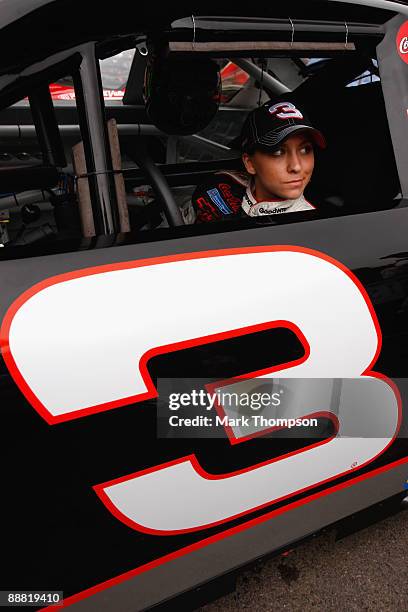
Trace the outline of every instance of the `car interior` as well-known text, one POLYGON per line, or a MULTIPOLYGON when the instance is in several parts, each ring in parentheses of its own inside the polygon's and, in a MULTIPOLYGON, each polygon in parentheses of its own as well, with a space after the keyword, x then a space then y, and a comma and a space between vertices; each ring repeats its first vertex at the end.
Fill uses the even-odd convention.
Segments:
MULTIPOLYGON (((382 23, 362 24, 331 22, 326 24, 304 21, 297 23, 288 42, 289 22, 277 19, 262 20, 262 28, 268 31, 268 43, 262 42, 262 34, 245 25, 226 19, 218 31, 207 17, 191 24, 189 18, 175 21, 169 30, 104 41, 96 46, 101 74, 100 94, 103 99, 103 128, 109 145, 107 183, 118 203, 115 233, 128 242, 265 225, 310 221, 317 218, 371 212, 397 206, 402 200, 375 49, 382 35, 382 23), (242 166, 237 136, 249 111, 272 97, 285 94, 286 99, 305 106, 313 124, 326 136, 327 148, 317 154, 314 175, 305 195, 316 204, 316 211, 243 219, 233 219, 197 226, 191 196, 196 187, 222 170, 240 170, 242 166), (214 80, 214 66, 222 86, 217 98, 214 80), (192 29, 200 34, 200 42, 191 43, 192 29), (293 43, 294 31, 301 42, 293 43)), ((24 80, 17 87, 0 90, 0 244, 5 252, 16 247, 60 243, 88 244, 99 235, 90 182, 103 180, 89 169, 88 137, 84 126, 89 119, 76 69, 63 62, 24 80)))

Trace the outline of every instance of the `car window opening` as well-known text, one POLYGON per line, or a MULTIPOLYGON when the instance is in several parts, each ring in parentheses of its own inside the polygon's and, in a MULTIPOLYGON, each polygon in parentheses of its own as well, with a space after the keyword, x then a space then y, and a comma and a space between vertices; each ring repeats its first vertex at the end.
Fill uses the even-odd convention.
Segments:
MULTIPOLYGON (((222 221, 222 231, 259 226, 259 222, 277 224, 309 221, 324 217, 367 213, 400 205, 401 191, 384 100, 384 95, 375 46, 361 35, 348 51, 335 49, 332 44, 304 44, 302 48, 257 49, 255 40, 253 55, 240 57, 238 51, 222 56, 218 42, 205 53, 170 54, 166 64, 145 70, 152 58, 132 49, 124 50, 100 62, 106 118, 101 128, 108 143, 108 166, 102 171, 88 169, 87 135, 80 132, 82 105, 77 99, 77 81, 69 75, 35 87, 16 104, 0 112, 0 133, 4 136, 0 160, 0 174, 3 178, 0 199, 0 241, 2 253, 15 247, 91 239, 98 235, 92 191, 89 187, 91 179, 96 185, 104 173, 107 193, 114 193, 115 213, 108 233, 124 233, 126 242, 139 241, 144 231, 154 237, 177 236, 178 226, 183 226, 180 235, 217 231, 218 221, 222 221), (306 141, 313 146, 314 164, 301 195, 311 206, 261 206, 254 190, 256 182, 242 158, 241 132, 248 113, 270 100, 279 99, 295 108, 305 108, 312 129, 324 135, 327 148, 315 147, 316 142, 305 133, 306 141), (169 74, 177 83, 177 118, 167 115, 165 105, 171 106, 174 92, 168 85, 169 74), (197 204, 200 198, 216 211, 215 215, 200 216, 197 204), (244 204, 245 196, 250 199, 260 213, 249 214, 244 204), (155 88, 168 87, 168 98, 158 99, 155 88), (218 73, 221 83, 219 98, 215 99, 214 79, 218 73), (18 125, 11 126, 11 116, 18 117, 18 125)), ((277 198, 289 200, 300 191, 295 188, 303 179, 289 176, 290 188, 277 198)), ((294 134, 282 141, 284 155, 292 155, 285 143, 297 142, 294 134)))

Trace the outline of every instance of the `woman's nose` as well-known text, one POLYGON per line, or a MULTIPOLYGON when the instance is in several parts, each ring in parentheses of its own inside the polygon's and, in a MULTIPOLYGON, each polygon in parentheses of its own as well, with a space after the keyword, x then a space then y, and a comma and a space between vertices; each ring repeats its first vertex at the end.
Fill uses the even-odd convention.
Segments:
POLYGON ((299 172, 301 169, 301 165, 299 156, 296 150, 289 153, 288 162, 288 171, 291 172, 299 172))

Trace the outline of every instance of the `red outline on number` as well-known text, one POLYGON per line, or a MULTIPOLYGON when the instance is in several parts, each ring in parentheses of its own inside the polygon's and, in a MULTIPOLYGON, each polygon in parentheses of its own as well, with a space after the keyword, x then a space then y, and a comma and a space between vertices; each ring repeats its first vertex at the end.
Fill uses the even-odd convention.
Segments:
MULTIPOLYGON (((278 498, 272 500, 221 520, 190 528, 175 530, 158 530, 149 528, 130 519, 119 510, 111 501, 104 489, 110 486, 140 477, 189 460, 196 472, 203 478, 207 480, 221 480, 242 474, 282 460, 288 457, 303 453, 311 449, 325 444, 331 441, 335 436, 331 437, 297 450, 236 471, 217 475, 211 474, 205 471, 200 464, 195 454, 191 454, 165 463, 99 484, 92 487, 102 502, 115 517, 130 528, 151 535, 171 536, 195 532, 214 527, 237 519, 251 513, 299 494, 309 489, 339 477, 341 474, 324 481, 312 485, 278 498)), ((336 416, 328 412, 316 413, 332 420, 337 434, 339 424, 336 416)))
MULTIPOLYGON (((189 460, 195 470, 202 478, 210 480, 219 480, 239 475, 246 472, 255 470, 264 466, 307 451, 313 448, 330 442, 334 436, 303 448, 237 471, 218 475, 210 474, 203 469, 194 454, 188 455, 166 463, 132 473, 132 474, 93 486, 95 492, 110 512, 119 520, 132 529, 152 535, 176 535, 199 531, 213 527, 229 522, 273 504, 280 502, 337 479, 369 465, 385 452, 393 443, 398 434, 401 425, 402 415, 402 403, 398 389, 394 383, 382 374, 370 371, 369 376, 382 380, 391 387, 397 399, 398 411, 398 421, 393 438, 381 452, 364 463, 355 467, 286 495, 224 519, 191 528, 176 530, 158 530, 149 528, 135 522, 122 513, 111 501, 104 491, 107 487, 139 477, 189 460)), ((331 419, 335 425, 337 433, 338 427, 338 419, 330 412, 317 414, 331 419)), ((362 377, 369 374, 365 372, 362 377)))
MULTIPOLYGON (((20 307, 31 297, 46 287, 72 279, 115 270, 121 270, 150 265, 155 265, 169 262, 237 254, 284 251, 305 253, 327 261, 343 271, 355 284, 365 300, 376 330, 378 341, 377 350, 370 365, 362 375, 370 375, 383 380, 392 387, 397 399, 399 415, 396 431, 392 440, 378 456, 384 453, 394 441, 401 423, 401 397, 395 384, 385 376, 371 371, 380 354, 382 342, 381 330, 372 304, 364 287, 351 271, 338 261, 323 253, 303 247, 282 245, 272 247, 264 246, 236 248, 165 256, 154 258, 92 267, 63 274, 44 280, 25 292, 15 300, 6 313, 0 329, 0 347, 3 357, 13 379, 26 398, 46 421, 51 425, 60 422, 78 418, 128 404, 132 401, 138 401, 158 395, 154 388, 155 395, 141 394, 137 400, 127 398, 99 406, 82 409, 72 414, 53 417, 31 391, 19 371, 10 352, 8 339, 12 319, 20 307)), ((251 527, 278 515, 342 489, 408 462, 406 457, 387 465, 294 502, 287 504, 280 508, 171 553, 153 561, 98 584, 65 599, 63 608, 72 604, 177 558, 251 527)), ((148 388, 152 385, 151 380, 143 378, 148 388)), ((350 473, 364 466, 358 466, 344 473, 350 473)), ((146 364, 140 363, 142 377, 144 373, 142 367, 146 364)), ((341 477, 340 474, 328 480, 341 477)), ((376 456, 366 464, 373 462, 376 456)), ((102 485, 95 485, 95 490, 102 485)))
MULTIPOLYGON (((215 339, 220 340, 240 335, 240 330, 229 331, 159 347, 154 347, 142 356, 139 366, 143 380, 148 390, 140 394, 93 406, 56 416, 52 415, 32 391, 17 367, 9 347, 9 332, 13 318, 22 305, 36 294, 48 287, 70 280, 117 270, 122 270, 161 264, 165 263, 231 255, 270 252, 295 252, 304 253, 325 260, 343 271, 355 284, 365 300, 377 333, 378 344, 376 353, 367 371, 374 365, 381 350, 381 344, 382 340, 380 327, 375 312, 364 287, 351 271, 338 261, 323 253, 304 247, 282 245, 235 248, 171 255, 139 260, 101 265, 61 274, 47 279, 36 284, 17 298, 7 310, 0 328, 0 347, 4 360, 15 383, 29 402, 46 421, 50 425, 87 416, 133 403, 157 397, 157 392, 151 380, 146 367, 147 360, 156 355, 182 348, 188 348, 209 342, 215 339)), ((269 323, 264 323, 252 328, 259 330, 268 328, 269 323)), ((292 323, 287 324, 293 326, 293 330, 297 336, 300 330, 292 323)), ((249 332, 241 330, 241 334, 249 332)), ((301 333, 300 340, 305 337, 301 333)))
MULTIPOLYGON (((259 506, 222 520, 192 528, 177 530, 157 530, 146 527, 128 518, 113 504, 103 489, 139 477, 146 474, 155 472, 167 467, 189 460, 197 473, 203 478, 213 480, 232 477, 245 472, 254 470, 260 467, 306 451, 311 448, 329 442, 331 438, 310 446, 262 463, 251 466, 246 469, 220 476, 215 476, 208 473, 201 467, 195 455, 190 455, 186 457, 182 457, 159 466, 154 466, 145 470, 135 472, 129 475, 120 477, 94 486, 95 492, 110 512, 119 520, 131 528, 146 533, 154 535, 171 535, 188 533, 198 531, 219 525, 236 519, 279 501, 283 500, 335 479, 359 469, 375 460, 377 456, 363 464, 320 482, 278 499, 269 501, 259 506)), ((370 371, 378 356, 380 350, 382 337, 378 321, 372 305, 364 288, 349 270, 343 267, 343 269, 357 286, 366 302, 377 333, 377 350, 371 363, 361 376, 370 374, 374 377, 383 378, 378 374, 370 371)), ((235 377, 227 380, 229 382, 284 369, 291 366, 285 363, 284 367, 280 365, 235 377)), ((401 409, 399 393, 397 397, 398 405, 398 423, 394 437, 387 446, 378 456, 382 454, 392 443, 398 432, 401 420, 401 409)), ((266 249, 262 248, 256 251, 284 250, 270 247, 266 249)), ((334 419, 334 415, 328 412, 328 417, 334 419)), ((217 381, 217 386, 227 381, 217 381)), ((302 361, 307 360, 306 353, 302 361)), ((341 267, 338 262, 334 265, 341 267)), ((331 259, 327 258, 331 264, 331 259)))
MULTIPOLYGON (((240 437, 236 436, 232 427, 228 424, 223 425, 231 445, 235 445, 279 430, 285 429, 285 426, 272 426, 252 433, 246 436, 240 437)), ((208 392, 215 395, 217 388, 231 385, 240 380, 244 380, 250 378, 254 378, 253 373, 249 373, 226 379, 206 384, 205 387, 208 392)), ((295 418, 308 419, 326 416, 329 420, 333 415, 327 412, 319 412, 317 413, 310 413, 295 418)), ((219 417, 222 418, 228 416, 225 411, 222 405, 221 406, 216 398, 215 400, 214 407, 219 417)), ((278 366, 274 367, 274 370, 269 370, 268 373, 278 370, 280 371, 287 369, 285 364, 285 368, 278 366)), ((261 378, 263 374, 257 376, 261 378)), ((263 373, 267 373, 266 369, 263 373)))
MULTIPOLYGON (((115 586, 171 561, 177 559, 211 544, 257 525, 312 501, 349 487, 357 483, 368 479, 376 475, 389 471, 395 467, 403 464, 408 463, 408 457, 401 459, 376 469, 367 474, 363 474, 352 479, 311 495, 306 498, 291 503, 251 520, 194 543, 131 570, 88 588, 64 599, 63 608, 69 607, 69 606, 107 589, 115 586)), ((42 609, 38 612, 46 612, 50 609, 47 607, 42 609)), ((399 397, 398 389, 395 389, 399 397)))
MULTIPOLYGON (((157 391, 154 386, 147 369, 147 363, 149 359, 155 356, 216 341, 277 327, 285 327, 293 331, 303 346, 305 355, 300 359, 280 365, 278 369, 286 369, 302 363, 307 360, 310 352, 309 344, 303 334, 294 323, 286 321, 272 321, 188 340, 150 349, 140 359, 139 367, 142 378, 147 388, 146 392, 132 396, 80 409, 57 416, 52 415, 31 389, 20 372, 13 358, 9 345, 9 333, 13 318, 19 309, 32 297, 46 288, 66 281, 102 273, 186 260, 200 259, 235 254, 242 254, 254 252, 295 251, 299 250, 306 253, 316 255, 307 249, 287 247, 249 247, 245 249, 231 249, 165 256, 128 262, 123 262, 82 269, 52 277, 38 283, 22 294, 14 301, 5 314, 0 330, 0 347, 4 360, 15 383, 26 398, 47 423, 51 425, 79 418, 157 397, 157 391)), ((264 373, 273 372, 274 368, 259 370, 264 373)), ((258 371, 251 374, 257 375, 258 371)))
MULTIPOLYGON (((284 426, 273 426, 260 430, 254 432, 245 436, 237 438, 232 427, 228 424, 223 425, 230 443, 233 447, 234 445, 261 437, 265 437, 266 435, 287 428, 284 426)), ((333 413, 322 412, 316 412, 303 415, 300 417, 293 417, 299 419, 326 418, 330 419, 333 417, 333 413)), ((222 406, 220 406, 216 399, 214 406, 219 417, 221 418, 228 416, 223 410, 222 406)), ((210 385, 206 386, 206 388, 211 388, 210 385)))

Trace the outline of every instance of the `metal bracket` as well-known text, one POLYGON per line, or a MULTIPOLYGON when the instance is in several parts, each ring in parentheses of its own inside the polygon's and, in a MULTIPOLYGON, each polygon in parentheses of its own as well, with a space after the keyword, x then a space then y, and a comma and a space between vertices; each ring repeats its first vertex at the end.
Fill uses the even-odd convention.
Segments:
POLYGON ((194 15, 192 13, 191 17, 193 26, 193 35, 192 46, 192 50, 194 51, 196 40, 196 24, 194 15))
POLYGON ((135 46, 135 47, 141 56, 145 57, 149 54, 148 49, 145 41, 142 42, 138 43, 135 46))
POLYGON ((289 17, 287 18, 289 19, 291 26, 292 30, 291 35, 291 48, 293 47, 294 39, 295 30, 293 20, 289 17))

